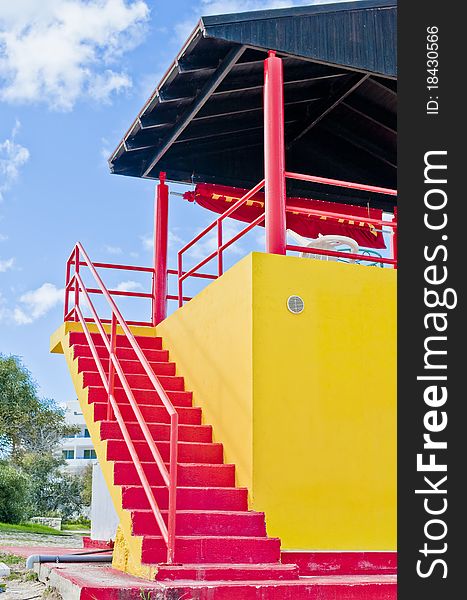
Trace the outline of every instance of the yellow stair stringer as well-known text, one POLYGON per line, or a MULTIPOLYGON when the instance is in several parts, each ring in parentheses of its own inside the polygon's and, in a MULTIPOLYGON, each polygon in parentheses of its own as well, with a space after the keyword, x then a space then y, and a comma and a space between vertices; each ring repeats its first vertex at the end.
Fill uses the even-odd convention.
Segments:
MULTIPOLYGON (((65 322, 51 337, 50 352, 55 353, 63 353, 67 363, 88 430, 96 452, 98 460, 120 522, 117 532, 114 548, 112 566, 117 569, 145 579, 154 580, 158 569, 154 566, 142 564, 142 537, 132 535, 131 512, 122 508, 122 488, 114 483, 114 462, 106 460, 107 452, 107 440, 101 440, 100 433, 100 422, 94 422, 94 406, 88 402, 88 389, 83 386, 83 374, 78 372, 78 361, 73 358, 73 350, 69 343, 69 331, 83 331, 79 323, 65 322)), ((133 334, 155 336, 155 330, 151 328, 134 328, 133 334)), ((97 329, 90 325, 89 329, 93 332, 97 329)))

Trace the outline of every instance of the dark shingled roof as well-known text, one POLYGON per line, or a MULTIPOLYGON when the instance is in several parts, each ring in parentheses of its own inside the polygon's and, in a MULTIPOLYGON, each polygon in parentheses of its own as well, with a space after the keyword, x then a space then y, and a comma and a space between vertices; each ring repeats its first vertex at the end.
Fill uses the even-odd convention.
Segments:
MULTIPOLYGON (((284 65, 286 160, 287 170, 396 188, 397 91, 396 0, 368 0, 203 17, 144 107, 109 160, 112 173, 156 179, 160 171, 166 171, 169 180, 188 183, 201 181, 250 188, 263 178, 263 62, 269 49, 276 50, 284 65)), ((384 196, 329 189, 324 194, 322 187, 293 181, 287 184, 291 194, 392 208, 395 199, 384 196)))

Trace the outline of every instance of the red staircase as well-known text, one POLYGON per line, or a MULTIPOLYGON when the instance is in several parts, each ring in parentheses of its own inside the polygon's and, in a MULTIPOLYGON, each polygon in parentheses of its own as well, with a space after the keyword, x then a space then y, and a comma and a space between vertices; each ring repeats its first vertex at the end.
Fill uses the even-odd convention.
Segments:
MULTIPOLYGON (((169 361, 168 351, 162 350, 162 338, 137 337, 136 340, 167 393, 179 416, 178 471, 175 553, 173 562, 194 565, 202 565, 203 578, 218 578, 225 564, 233 578, 298 579, 298 567, 280 564, 280 539, 267 537, 264 513, 249 511, 247 503, 247 489, 235 487, 235 466, 223 462, 223 445, 212 441, 212 426, 202 424, 202 409, 192 406, 192 393, 185 390, 183 377, 177 376, 174 362, 169 361)), ((83 384, 88 387, 88 400, 93 404, 95 422, 100 421, 100 438, 107 441, 107 460, 114 462, 114 484, 122 487, 123 508, 132 512, 133 534, 143 538, 142 562, 146 564, 166 563, 167 549, 119 425, 116 421, 107 419, 107 395, 84 332, 71 332, 69 341, 78 364, 78 371, 83 374, 83 384)), ((169 416, 136 355, 125 336, 117 335, 115 352, 161 455, 168 468, 169 456, 169 416)), ((151 451, 120 382, 116 375, 114 395, 158 505, 167 524, 168 492, 157 465, 153 462, 151 451)), ((108 351, 100 334, 90 334, 105 371, 109 369, 108 351)))
POLYGON ((100 461, 106 463, 107 485, 120 488, 117 511, 124 527, 124 535, 132 560, 119 568, 135 574, 145 573, 148 578, 154 577, 167 593, 163 598, 172 597, 171 586, 176 585, 201 600, 260 599, 389 600, 395 599, 395 576, 375 572, 362 576, 354 565, 339 572, 339 576, 310 577, 309 566, 300 568, 307 577, 299 577, 299 567, 291 561, 281 562, 280 539, 267 537, 264 513, 248 510, 248 489, 235 486, 235 466, 223 462, 223 445, 212 441, 212 426, 202 423, 202 408, 192 406, 192 396, 158 336, 134 336, 81 244, 77 244, 67 264, 65 319, 77 321, 82 330, 71 330, 61 341, 66 355, 100 461), (90 298, 90 293, 102 293, 111 311, 111 320, 100 319, 90 298), (86 287, 78 270, 83 264, 88 267, 98 287, 92 290, 86 287), (80 297, 84 297, 92 316, 85 318, 80 306, 80 297), (67 309, 71 292, 75 301, 73 309, 67 309), (74 276, 70 272, 72 263, 75 267, 74 276))

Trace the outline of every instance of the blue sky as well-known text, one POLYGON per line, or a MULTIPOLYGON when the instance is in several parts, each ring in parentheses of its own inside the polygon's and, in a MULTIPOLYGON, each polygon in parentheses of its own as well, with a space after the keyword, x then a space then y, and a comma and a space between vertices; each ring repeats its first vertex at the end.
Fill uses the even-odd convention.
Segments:
MULTIPOLYGON (((74 398, 74 393, 64 360, 48 353, 49 335, 62 323, 64 273, 65 261, 76 241, 80 240, 94 260, 150 265, 154 182, 110 175, 106 160, 171 62, 200 15, 291 5, 291 1, 245 0, 175 0, 168 2, 132 0, 16 0, 0 3, 0 353, 20 355, 39 384, 41 394, 61 402, 74 398)), ((175 265, 175 249, 213 219, 211 214, 176 197, 172 197, 170 219, 172 232, 170 265, 175 265)), ((125 274, 107 281, 134 290, 149 286, 148 280, 125 274)), ((134 304, 127 310, 141 318, 146 318, 148 307, 134 304)), ((251 243, 258 248, 261 239, 257 237, 251 243)))

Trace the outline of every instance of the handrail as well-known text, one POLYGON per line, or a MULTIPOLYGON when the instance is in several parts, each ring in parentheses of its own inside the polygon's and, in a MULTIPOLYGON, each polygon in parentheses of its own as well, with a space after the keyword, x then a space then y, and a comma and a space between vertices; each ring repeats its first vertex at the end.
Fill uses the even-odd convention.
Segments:
POLYGON ((264 214, 257 218, 231 240, 223 244, 223 237, 222 224, 225 219, 229 217, 240 207, 264 187, 265 180, 263 179, 245 194, 215 220, 189 242, 178 251, 178 267, 177 271, 178 279, 178 295, 179 307, 183 306, 183 281, 190 276, 200 276, 211 279, 216 279, 223 274, 223 252, 227 248, 240 237, 248 232, 264 218, 264 214), (217 249, 188 271, 183 272, 183 254, 208 233, 213 230, 217 225, 217 249), (218 261, 218 275, 196 273, 196 271, 215 258, 217 255, 218 261))
MULTIPOLYGON (((183 293, 183 282, 189 277, 202 277, 208 279, 216 279, 223 274, 223 252, 231 245, 265 219, 265 212, 256 218, 227 242, 223 242, 222 231, 222 222, 229 217, 241 206, 264 187, 265 183, 263 179, 230 207, 181 248, 178 253, 178 302, 180 308, 185 300, 183 293), (183 271, 183 254, 207 234, 217 228, 217 248, 188 271, 183 271), (200 273, 196 272, 217 256, 218 261, 217 274, 200 273)), ((329 211, 312 208, 299 207, 292 204, 286 204, 286 211, 297 213, 309 216, 324 217, 334 220, 354 221, 361 224, 365 224, 374 229, 378 227, 392 229, 392 258, 374 257, 370 260, 363 255, 357 255, 337 251, 303 247, 295 245, 286 245, 285 250, 295 251, 333 256, 366 262, 374 262, 383 265, 387 264, 397 268, 397 246, 396 242, 397 220, 386 221, 365 216, 329 211)), ((285 171, 284 178, 300 180, 325 185, 351 189, 392 196, 397 196, 397 190, 365 184, 285 171)))
MULTIPOLYGON (((71 266, 75 264, 74 260, 75 250, 67 258, 66 269, 65 300, 64 307, 64 321, 72 320, 74 313, 74 308, 69 309, 69 293, 74 292, 74 281, 70 274, 71 266)), ((101 262, 93 262, 94 267, 108 269, 133 271, 152 274, 154 276, 155 269, 152 267, 129 265, 101 262)), ((149 292, 108 289, 110 295, 115 296, 148 299, 154 302, 154 294, 149 292)), ((217 279, 217 275, 212 275, 205 273, 190 273, 191 277, 202 279, 209 279, 213 280, 217 279)), ((127 325, 142 326, 154 326, 153 321, 143 321, 127 320, 127 325)), ((101 289, 86 287, 87 291, 91 294, 102 294, 101 289)), ((174 276, 178 276, 178 269, 167 269, 167 275, 174 276)), ((178 301, 178 295, 171 294, 167 294, 166 300, 171 300, 178 301)), ((79 260, 79 266, 88 266, 85 261, 79 260)), ((193 298, 184 295, 183 301, 188 301, 193 298)), ((100 319, 104 323, 110 323, 109 319, 100 319)), ((186 274, 183 271, 182 275, 186 274)))
MULTIPOLYGON (((73 282, 75 294, 75 304, 74 309, 75 319, 80 322, 89 345, 101 379, 108 396, 108 420, 114 415, 118 423, 153 513, 167 547, 167 563, 174 562, 175 542, 177 469, 178 435, 178 414, 125 320, 114 301, 82 245, 78 242, 75 247, 74 254, 75 273, 71 279, 67 268, 68 283, 73 282), (170 417, 170 450, 169 469, 167 469, 136 400, 116 354, 117 325, 128 340, 145 372, 159 396, 170 417), (114 395, 114 375, 117 375, 123 388, 164 482, 169 491, 168 521, 166 525, 140 460, 123 419, 114 395), (87 266, 94 277, 100 291, 107 301, 112 313, 110 339, 104 328, 103 321, 98 315, 90 296, 90 292, 84 284, 79 271, 79 265, 87 266), (109 354, 109 373, 107 377, 87 324, 89 321, 94 322, 109 354), (80 293, 82 293, 91 312, 92 319, 84 317, 79 304, 80 293), (84 262, 79 259, 83 256, 84 262)), ((71 291, 69 284, 66 291, 71 291)), ((70 265, 73 253, 69 260, 70 265)))
POLYGON ((337 187, 341 187, 386 195, 397 196, 397 190, 393 189, 346 181, 309 175, 286 171, 284 175, 287 178, 322 184, 337 187))

